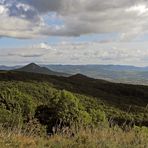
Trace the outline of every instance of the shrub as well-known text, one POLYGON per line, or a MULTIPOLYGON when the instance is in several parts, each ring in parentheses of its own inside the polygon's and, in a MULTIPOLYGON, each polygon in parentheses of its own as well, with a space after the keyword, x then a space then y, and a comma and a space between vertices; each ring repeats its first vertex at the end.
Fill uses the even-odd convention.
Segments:
MULTIPOLYGON (((33 111, 34 107, 32 106, 34 106, 32 101, 30 97, 27 95, 20 92, 16 89, 7 89, 4 91, 0 92, 0 102, 1 110, 1 114, 5 114, 5 119, 10 120, 8 119, 9 117, 11 121, 12 116, 13 118, 15 115, 17 120, 19 115, 19 118, 23 118, 24 121, 27 121, 31 115, 32 117, 33 115, 33 111)), ((4 119, 3 117, 2 120, 4 119)))
POLYGON ((54 93, 52 99, 51 97, 50 101, 48 105, 42 105, 38 107, 37 107, 36 111, 35 116, 40 122, 41 124, 48 125, 48 131, 50 131, 51 133, 52 127, 59 125, 62 126, 70 126, 72 122, 72 124, 79 122, 86 124, 92 123, 91 122, 92 120, 89 114, 89 113, 86 112, 84 107, 80 104, 79 99, 76 97, 71 93, 64 90, 62 91, 58 91, 54 93))
POLYGON ((23 119, 21 115, 14 112, 13 114, 11 111, 10 111, 3 108, 0 108, 0 124, 4 125, 2 126, 9 128, 7 127, 12 127, 12 128, 17 126, 17 127, 21 125, 22 125, 23 119))
POLYGON ((103 122, 107 121, 106 116, 104 112, 98 109, 97 110, 95 109, 91 109, 89 110, 91 117, 92 115, 92 119, 93 123, 97 124, 99 122, 103 122))

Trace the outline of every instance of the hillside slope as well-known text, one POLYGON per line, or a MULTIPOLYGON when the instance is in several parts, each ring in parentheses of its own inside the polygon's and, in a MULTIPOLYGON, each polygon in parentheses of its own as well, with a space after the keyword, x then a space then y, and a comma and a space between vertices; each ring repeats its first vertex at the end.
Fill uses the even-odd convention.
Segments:
POLYGON ((46 97, 50 96, 50 91, 48 95, 48 89, 65 90, 69 91, 78 97, 87 108, 91 108, 93 106, 97 106, 103 110, 106 114, 108 118, 112 118, 119 122, 130 121, 134 121, 137 125, 141 124, 142 125, 148 126, 148 106, 147 108, 148 100, 148 86, 133 85, 123 84, 111 83, 103 80, 93 79, 80 74, 75 75, 67 78, 65 77, 51 76, 39 74, 32 73, 18 72, 9 72, 1 71, 0 76, 1 90, 5 90, 6 88, 15 87, 24 93, 24 92, 32 96, 37 99, 37 98, 42 102, 46 103, 46 97), (34 93, 29 94, 33 91, 34 93), (45 84, 47 84, 45 88, 45 84))

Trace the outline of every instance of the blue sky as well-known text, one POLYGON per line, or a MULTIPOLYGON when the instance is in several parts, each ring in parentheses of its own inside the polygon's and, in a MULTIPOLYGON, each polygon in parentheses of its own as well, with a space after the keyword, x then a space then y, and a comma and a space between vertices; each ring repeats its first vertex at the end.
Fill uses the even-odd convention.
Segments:
POLYGON ((148 2, 143 0, 124 0, 126 1, 112 0, 108 1, 94 0, 90 1, 86 0, 32 0, 26 0, 18 1, 20 0, 0 0, 0 17, 1 21, 0 26, 0 65, 12 65, 27 64, 31 62, 35 62, 43 64, 115 64, 143 66, 147 66, 148 60, 148 17, 148 2))

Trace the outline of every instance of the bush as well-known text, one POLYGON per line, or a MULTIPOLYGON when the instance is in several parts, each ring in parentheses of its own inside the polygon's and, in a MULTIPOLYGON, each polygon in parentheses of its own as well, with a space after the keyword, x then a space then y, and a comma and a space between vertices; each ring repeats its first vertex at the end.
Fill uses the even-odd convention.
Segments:
MULTIPOLYGON (((4 116, 5 113, 5 119, 6 117, 9 120, 8 118, 10 117, 11 119, 15 115, 17 120, 19 115, 19 118, 23 118, 24 121, 26 121, 31 117, 29 116, 33 116, 34 105, 33 104, 31 98, 27 95, 20 92, 16 89, 7 89, 4 91, 0 92, 0 100, 1 114, 4 114, 1 116, 4 116)), ((2 118, 2 119, 3 120, 4 118, 2 118)))
POLYGON ((77 97, 75 97, 72 93, 62 90, 64 91, 58 91, 54 93, 52 99, 51 97, 50 101, 48 105, 42 105, 38 107, 37 107, 36 111, 35 116, 40 122, 40 123, 44 125, 48 125, 48 131, 51 132, 52 128, 53 127, 58 125, 63 126, 70 126, 72 122, 73 124, 81 121, 82 122, 85 124, 87 124, 91 122, 91 118, 89 114, 85 111, 83 106, 80 103, 77 97))
POLYGON ((97 124, 99 122, 103 122, 107 121, 106 116, 104 112, 98 109, 97 110, 93 109, 89 109, 91 110, 89 111, 91 116, 92 116, 92 119, 93 123, 97 124))
POLYGON ((101 122, 106 120, 105 113, 100 111, 101 110, 90 109, 90 112, 87 112, 85 107, 80 103, 78 98, 71 93, 67 91, 63 90, 64 91, 57 91, 57 92, 53 94, 48 105, 44 105, 38 106, 36 110, 35 117, 39 120, 41 124, 49 126, 48 127, 48 132, 51 132, 53 127, 56 126, 61 126, 59 127, 66 126, 71 126, 72 124, 76 124, 78 123, 79 125, 82 124, 84 125, 95 124, 101 121, 101 122))
POLYGON ((18 128, 21 124, 22 126, 23 119, 21 115, 14 112, 13 114, 12 112, 7 110, 3 108, 0 108, 0 124, 3 125, 3 126, 9 128, 7 127, 12 127, 12 128, 17 126, 18 128))
POLYGON ((84 109, 83 108, 79 102, 79 101, 72 93, 65 91, 58 91, 60 92, 56 92, 52 98, 51 97, 50 103, 49 105, 52 110, 53 110, 55 115, 54 117, 59 120, 63 122, 64 123, 65 123, 69 122, 73 120, 74 121, 78 121, 80 114, 80 110, 84 109))

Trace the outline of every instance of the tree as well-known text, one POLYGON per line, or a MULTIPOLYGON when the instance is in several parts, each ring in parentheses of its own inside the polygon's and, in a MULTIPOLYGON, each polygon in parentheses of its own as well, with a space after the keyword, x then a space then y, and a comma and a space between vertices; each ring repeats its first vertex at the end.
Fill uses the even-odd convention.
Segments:
POLYGON ((71 93, 67 91, 63 90, 64 91, 59 91, 55 92, 53 96, 50 100, 49 104, 45 106, 39 106, 36 111, 35 116, 40 122, 41 123, 45 125, 48 125, 48 131, 51 132, 53 126, 70 126, 72 122, 73 123, 82 122, 87 124, 91 122, 91 118, 89 114, 86 112, 84 107, 80 104, 79 99, 71 93))

